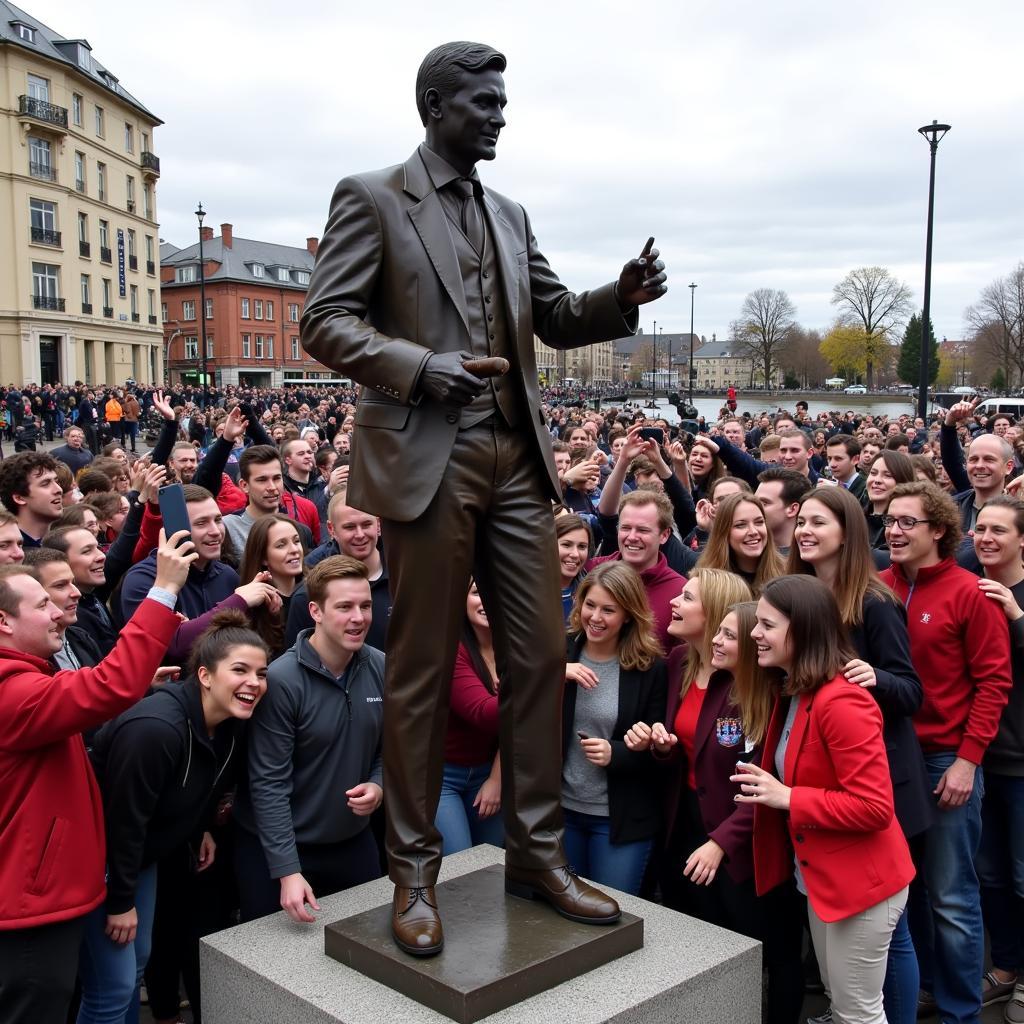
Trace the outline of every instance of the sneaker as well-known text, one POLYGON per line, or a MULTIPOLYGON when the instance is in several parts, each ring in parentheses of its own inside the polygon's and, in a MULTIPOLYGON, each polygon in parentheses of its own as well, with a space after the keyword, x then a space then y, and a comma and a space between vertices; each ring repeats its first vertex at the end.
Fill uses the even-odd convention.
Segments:
POLYGON ((921 1019, 937 1016, 938 1010, 934 995, 921 989, 919 995, 917 1011, 917 1018, 921 1019))
POLYGON ((833 1019, 832 1008, 828 1007, 822 1014, 812 1017, 807 1018, 807 1024, 832 1024, 833 1019))
POLYGON ((1009 1000, 1013 994, 1016 983, 1016 977, 1008 982, 1000 982, 991 970, 983 975, 982 986, 982 1007, 1009 1000))
POLYGON ((1007 1024, 1024 1024, 1024 983, 1017 983, 1014 989, 1011 999, 1007 1003, 1004 1012, 1004 1019, 1007 1024))

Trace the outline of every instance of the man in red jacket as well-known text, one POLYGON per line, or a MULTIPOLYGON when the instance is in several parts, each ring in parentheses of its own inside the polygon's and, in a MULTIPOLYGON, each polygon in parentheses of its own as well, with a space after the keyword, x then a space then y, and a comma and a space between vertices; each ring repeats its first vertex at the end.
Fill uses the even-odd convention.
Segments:
POLYGON ((913 664, 924 686, 924 700, 913 720, 937 799, 936 823, 926 832, 917 859, 919 884, 911 896, 910 926, 921 969, 921 988, 934 995, 941 1019, 949 1024, 977 1024, 981 1008, 981 984, 984 971, 984 939, 979 884, 974 864, 981 836, 982 760, 995 735, 1012 687, 1008 630, 1003 611, 980 590, 977 576, 957 566, 953 557, 960 539, 960 512, 952 499, 933 485, 915 482, 896 486, 883 521, 893 566, 881 576, 906 605, 913 664))
POLYGON ((180 620, 172 608, 196 556, 190 541, 177 548, 162 537, 154 585, 122 632, 114 650, 94 668, 58 672, 51 660, 61 646, 61 609, 54 604, 30 567, 0 567, 0 780, 0 991, 0 1020, 5 1024, 63 1024, 72 995, 85 916, 105 899, 105 848, 101 798, 80 733, 116 716, 144 696, 180 620))

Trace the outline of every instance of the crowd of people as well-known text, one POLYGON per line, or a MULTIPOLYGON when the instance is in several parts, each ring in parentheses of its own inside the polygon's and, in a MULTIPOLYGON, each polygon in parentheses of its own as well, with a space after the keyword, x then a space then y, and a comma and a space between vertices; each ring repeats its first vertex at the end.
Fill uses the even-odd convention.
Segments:
MULTIPOLYGON (((817 1021, 907 1024, 930 1012, 949 1024, 978 1022, 981 1006, 1004 1001, 1007 1024, 1024 1018, 1024 509, 1020 427, 1006 416, 987 423, 964 401, 936 421, 796 411, 665 422, 632 408, 597 410, 552 391, 545 406, 563 498, 554 514, 566 641, 561 740, 566 853, 582 876, 761 940, 766 981, 765 1021, 798 1022, 810 974, 819 976, 830 1007, 817 1021)), ((142 987, 158 1024, 179 1021, 180 985, 200 1021, 199 936, 279 910, 308 925, 322 897, 381 876, 382 734, 390 604, 387 558, 377 518, 347 503, 348 454, 359 441, 354 390, 230 389, 159 389, 8 386, 3 420, 17 448, 0 465, 0 882, 0 1021, 137 1021, 142 987), (190 529, 166 536, 159 494, 179 483, 190 529), (32 442, 62 435, 64 444, 46 453, 32 442)), ((499 714, 502 688, 486 608, 472 584, 452 678, 443 783, 436 819, 446 853, 503 840, 499 714)))

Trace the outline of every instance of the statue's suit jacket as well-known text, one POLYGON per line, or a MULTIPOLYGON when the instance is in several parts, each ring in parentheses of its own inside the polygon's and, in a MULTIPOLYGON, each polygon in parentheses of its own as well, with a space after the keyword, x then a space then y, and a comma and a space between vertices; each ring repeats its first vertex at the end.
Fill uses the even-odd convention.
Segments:
MULTIPOLYGON (((438 490, 458 429, 458 410, 417 395, 418 379, 430 354, 470 349, 468 318, 462 278, 445 211, 417 150, 404 164, 343 179, 337 186, 309 288, 302 321, 302 344, 316 359, 363 384, 357 409, 348 494, 352 506, 395 521, 413 521, 424 511, 438 490)), ((533 434, 552 500, 561 497, 541 406, 534 349, 534 333, 552 348, 570 348, 624 336, 637 330, 637 312, 622 315, 610 284, 576 295, 564 288, 537 247, 525 210, 513 201, 485 187, 483 204, 489 239, 494 243, 501 280, 499 289, 508 323, 514 363, 502 385, 520 388, 529 420, 518 427, 533 434)))

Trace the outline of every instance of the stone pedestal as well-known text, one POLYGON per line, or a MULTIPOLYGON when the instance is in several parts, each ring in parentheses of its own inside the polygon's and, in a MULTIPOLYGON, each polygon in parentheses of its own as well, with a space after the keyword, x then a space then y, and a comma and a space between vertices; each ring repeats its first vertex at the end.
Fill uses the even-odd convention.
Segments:
POLYGON ((579 926, 560 918, 547 905, 505 897, 501 884, 503 852, 485 845, 444 859, 438 898, 446 930, 446 949, 437 957, 419 961, 392 950, 388 932, 392 886, 386 878, 319 901, 322 908, 315 925, 294 924, 281 913, 203 939, 201 953, 204 1021, 209 1024, 440 1024, 452 1020, 475 1021, 485 1014, 493 1024, 676 1024, 693 1021, 709 1024, 759 1024, 761 1007, 760 948, 755 942, 633 897, 615 893, 625 913, 621 924, 610 927, 579 926), (326 942, 335 954, 363 970, 343 965, 324 952, 326 942), (490 893, 491 906, 474 905, 490 893))

